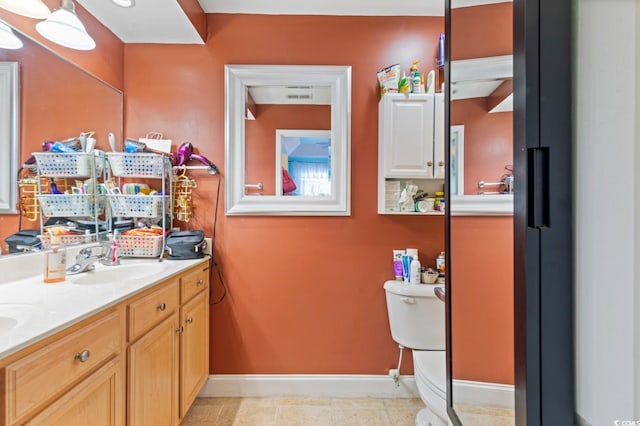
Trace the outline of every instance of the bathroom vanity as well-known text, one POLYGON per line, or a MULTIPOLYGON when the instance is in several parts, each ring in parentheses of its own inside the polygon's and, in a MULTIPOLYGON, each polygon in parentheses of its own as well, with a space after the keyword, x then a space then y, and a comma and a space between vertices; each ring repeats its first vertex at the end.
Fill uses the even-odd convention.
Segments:
POLYGON ((95 271, 67 277, 67 281, 59 284, 43 284, 41 275, 22 278, 0 284, 0 425, 30 424, 65 425, 71 424, 116 425, 132 424, 177 425, 187 412, 208 376, 209 340, 209 259, 166 261, 124 259, 121 266, 97 266, 95 271))

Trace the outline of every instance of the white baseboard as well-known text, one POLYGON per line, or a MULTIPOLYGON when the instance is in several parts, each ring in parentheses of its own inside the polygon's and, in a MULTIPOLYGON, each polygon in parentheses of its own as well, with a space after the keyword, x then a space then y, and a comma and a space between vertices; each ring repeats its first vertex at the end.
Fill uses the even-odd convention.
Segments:
POLYGON ((392 378, 386 375, 210 375, 199 395, 201 397, 277 397, 284 396, 307 397, 325 397, 360 398, 369 397, 392 398, 419 398, 414 376, 410 375, 400 377, 400 386, 396 387, 392 378))
POLYGON ((454 403, 458 403, 470 405, 490 406, 504 408, 514 409, 515 402, 514 399, 514 386, 512 385, 461 380, 454 380, 452 388, 454 403))

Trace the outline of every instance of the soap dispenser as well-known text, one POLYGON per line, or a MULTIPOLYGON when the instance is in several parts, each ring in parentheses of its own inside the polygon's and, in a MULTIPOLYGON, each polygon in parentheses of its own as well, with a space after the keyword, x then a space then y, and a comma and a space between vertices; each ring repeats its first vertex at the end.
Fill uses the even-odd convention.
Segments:
POLYGON ((66 248, 60 245, 60 236, 50 233, 50 251, 46 252, 44 258, 44 276, 43 281, 46 283, 56 283, 65 281, 66 277, 66 248))

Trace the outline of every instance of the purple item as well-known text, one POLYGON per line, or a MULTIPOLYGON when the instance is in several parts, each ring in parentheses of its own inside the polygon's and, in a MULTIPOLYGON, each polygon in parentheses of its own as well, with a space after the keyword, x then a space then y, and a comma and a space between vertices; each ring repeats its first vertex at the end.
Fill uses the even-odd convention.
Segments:
POLYGON ((209 167, 209 174, 217 174, 218 170, 216 166, 205 157, 201 155, 193 153, 193 145, 189 142, 184 142, 178 149, 176 153, 172 153, 171 156, 174 166, 181 166, 186 165, 186 163, 192 160, 196 160, 200 162, 209 167))

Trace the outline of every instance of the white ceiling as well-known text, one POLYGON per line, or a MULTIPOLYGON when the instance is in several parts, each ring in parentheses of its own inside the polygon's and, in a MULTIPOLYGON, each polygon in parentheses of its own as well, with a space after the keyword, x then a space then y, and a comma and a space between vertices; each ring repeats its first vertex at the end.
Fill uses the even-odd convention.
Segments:
MULTIPOLYGON (((80 4, 114 33, 125 43, 168 43, 203 44, 202 40, 178 4, 176 0, 137 0, 134 8, 120 8, 108 0, 75 0, 80 4)), ((198 0, 205 13, 226 13, 312 15, 342 15, 417 16, 444 16, 444 0, 268 0, 198 0)), ((511 1, 513 0, 452 0, 453 7, 464 7, 476 5, 511 1)))

